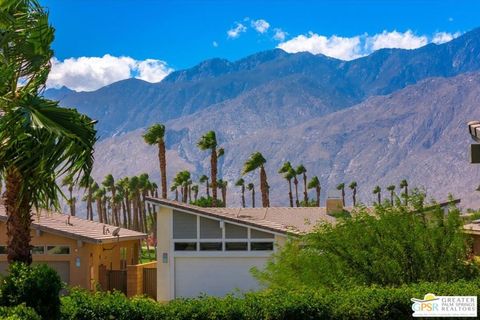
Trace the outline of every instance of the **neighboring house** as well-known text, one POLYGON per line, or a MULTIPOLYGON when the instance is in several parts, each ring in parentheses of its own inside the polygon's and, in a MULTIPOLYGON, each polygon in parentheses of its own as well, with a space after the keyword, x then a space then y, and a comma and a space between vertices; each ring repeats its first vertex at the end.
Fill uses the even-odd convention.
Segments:
MULTIPOLYGON (((297 234, 311 230, 319 222, 335 222, 335 218, 327 215, 326 208, 204 208, 164 199, 150 198, 146 200, 157 208, 157 257, 157 300, 166 301, 179 297, 194 297, 204 293, 209 295, 222 296, 237 289, 246 291, 258 289, 259 285, 249 272, 252 267, 263 267, 278 245, 283 245, 289 234, 297 234)), ((339 210, 338 201, 332 201, 335 210, 339 210)))
MULTIPOLYGON (((97 284, 103 283, 108 284, 107 276, 110 270, 126 270, 126 265, 133 265, 138 263, 140 246, 140 240, 146 238, 145 234, 134 231, 62 214, 43 211, 33 216, 31 231, 33 249, 32 250, 33 264, 40 263, 45 263, 57 271, 63 281, 72 286, 78 286, 89 289, 95 289, 97 284), (113 235, 114 231, 119 235, 113 235)), ((0 205, 0 273, 5 273, 8 268, 6 249, 7 238, 6 233, 6 224, 7 218, 4 205, 0 205)))
POLYGON ((464 226, 465 232, 471 235, 473 239, 472 247, 474 256, 480 256, 480 220, 476 220, 464 226))

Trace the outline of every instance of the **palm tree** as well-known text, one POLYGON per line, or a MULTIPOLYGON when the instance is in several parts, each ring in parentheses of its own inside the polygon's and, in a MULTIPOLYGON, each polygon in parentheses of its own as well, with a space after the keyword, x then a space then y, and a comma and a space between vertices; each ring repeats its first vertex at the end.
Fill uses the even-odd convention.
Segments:
POLYGON ((123 194, 126 211, 126 219, 124 215, 124 223, 125 227, 130 229, 133 228, 133 224, 132 209, 130 191, 130 180, 127 176, 118 182, 117 185, 119 185, 121 189, 123 194))
POLYGON ((220 179, 218 182, 218 187, 221 189, 222 199, 224 206, 225 207, 227 207, 226 200, 227 192, 227 188, 228 182, 224 180, 220 179))
POLYGON ((194 195, 194 200, 196 203, 198 196, 199 188, 200 187, 196 184, 192 186, 191 189, 193 191, 194 195))
POLYGON ((344 183, 340 183, 340 184, 336 186, 337 190, 341 190, 342 197, 342 201, 344 208, 345 206, 345 185, 344 183))
POLYGON ((69 196, 68 200, 67 198, 67 203, 69 204, 70 210, 70 214, 71 216, 75 216, 76 207, 75 205, 76 199, 73 195, 73 190, 74 184, 73 177, 72 175, 68 175, 63 178, 62 182, 62 186, 68 188, 69 196))
POLYGON ((264 167, 266 160, 260 152, 256 152, 251 154, 250 158, 246 161, 243 168, 242 173, 244 175, 255 170, 260 169, 260 187, 262 195, 262 207, 270 207, 269 200, 269 185, 268 185, 266 172, 264 167))
MULTIPOLYGON (((122 221, 121 226, 125 228, 128 228, 128 221, 127 204, 125 200, 126 194, 126 189, 122 178, 121 180, 118 180, 115 186, 117 191, 117 193, 115 201, 121 207, 122 217, 122 221)), ((120 215, 120 208, 119 210, 119 217, 120 215)))
POLYGON ((204 175, 202 175, 199 180, 200 183, 205 183, 206 191, 206 195, 208 199, 210 196, 209 188, 210 188, 209 184, 209 180, 208 176, 204 175))
POLYGON ((87 219, 89 220, 93 220, 93 209, 92 204, 93 200, 92 191, 92 187, 94 183, 93 177, 89 176, 80 181, 80 187, 86 189, 86 194, 85 201, 86 199, 87 219))
POLYGON ((106 192, 104 188, 100 188, 96 182, 93 188, 94 192, 93 191, 93 196, 95 199, 97 210, 98 219, 100 223, 106 223, 104 215, 104 211, 103 207, 104 207, 103 201, 106 192))
POLYGON ((312 177, 308 184, 308 189, 312 189, 315 188, 316 192, 316 206, 319 207, 320 207, 320 201, 321 187, 320 182, 317 176, 313 176, 315 177, 312 177))
POLYGON ((391 185, 387 187, 387 190, 390 191, 390 197, 391 199, 390 198, 391 202, 390 200, 392 207, 394 202, 394 197, 395 185, 391 185))
POLYGON ((381 187, 377 185, 373 190, 373 194, 376 194, 378 198, 377 197, 378 203, 378 205, 381 205, 381 187))
POLYGON ((162 194, 162 198, 165 199, 167 198, 167 187, 166 164, 166 160, 165 135, 165 125, 157 123, 149 127, 146 133, 142 136, 147 144, 152 145, 156 144, 158 147, 158 156, 160 167, 162 194))
POLYGON ((246 187, 250 192, 251 190, 251 196, 252 208, 255 208, 255 190, 254 185, 253 183, 249 183, 246 187))
POLYGON ((212 206, 215 207, 217 200, 217 183, 218 161, 218 155, 222 156, 224 154, 224 150, 220 149, 218 154, 217 147, 217 142, 216 135, 214 131, 209 131, 202 136, 198 142, 197 145, 202 151, 209 150, 211 151, 211 176, 212 198, 213 196, 212 206))
POLYGON ((186 203, 188 199, 188 187, 191 176, 190 172, 188 170, 185 170, 178 172, 174 179, 174 183, 181 188, 182 202, 186 203))
POLYGON ((291 173, 291 172, 293 169, 291 163, 287 161, 288 162, 285 162, 279 170, 278 173, 283 174, 284 174, 284 178, 288 181, 289 191, 289 195, 290 207, 293 207, 293 202, 292 185, 292 181, 293 177, 291 173))
POLYGON ((175 192, 175 201, 178 201, 179 196, 178 191, 178 184, 175 182, 173 182, 170 188, 170 189, 171 192, 175 192))
POLYGON ((353 181, 349 186, 349 187, 352 191, 352 198, 353 206, 356 206, 356 200, 357 188, 358 186, 356 181, 353 181))
POLYGON ((399 187, 402 188, 404 188, 404 194, 403 194, 405 198, 405 205, 408 205, 408 183, 406 179, 402 179, 404 180, 401 180, 399 187))
POLYGON ((113 225, 118 225, 118 222, 117 207, 114 201, 116 197, 116 187, 114 178, 111 173, 107 175, 107 177, 106 175, 102 184, 108 191, 110 191, 111 196, 110 199, 110 204, 112 211, 112 221, 111 221, 113 225))
POLYGON ((2 2, 0 30, 0 75, 1 80, 0 93, 0 174, 4 179, 6 190, 4 201, 7 218, 7 258, 9 262, 19 261, 28 264, 32 263, 31 248, 31 226, 32 208, 59 208, 59 177, 73 174, 75 183, 90 174, 93 163, 93 146, 96 140, 96 134, 93 121, 75 110, 59 107, 57 102, 46 99, 41 94, 49 73, 53 54, 50 46, 54 37, 54 29, 48 23, 48 13, 34 0, 29 1, 2 2))
POLYGON ((141 226, 140 221, 140 213, 139 192, 140 182, 138 176, 134 176, 129 179, 129 183, 130 197, 132 204, 132 225, 133 229, 139 231, 141 226))
POLYGON ((244 208, 246 207, 245 198, 245 182, 243 178, 241 178, 236 181, 235 186, 241 187, 241 193, 242 207, 244 208))
POLYGON ((308 199, 307 182, 307 178, 306 173, 307 171, 303 164, 301 164, 297 167, 296 172, 297 174, 303 176, 304 186, 304 202, 308 207, 308 199))

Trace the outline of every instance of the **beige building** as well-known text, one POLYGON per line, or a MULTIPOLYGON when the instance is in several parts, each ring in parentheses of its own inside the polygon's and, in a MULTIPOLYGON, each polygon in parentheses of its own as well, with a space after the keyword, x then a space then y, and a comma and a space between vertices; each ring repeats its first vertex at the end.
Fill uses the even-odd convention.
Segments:
MULTIPOLYGON (((65 214, 41 212, 40 214, 34 215, 31 230, 33 248, 32 253, 33 263, 44 263, 50 266, 58 272, 62 280, 69 285, 78 286, 89 289, 95 289, 97 284, 101 284, 109 290, 109 275, 112 279, 118 276, 125 279, 120 279, 122 283, 126 283, 125 271, 128 265, 134 265, 138 263, 140 246, 140 240, 146 238, 145 234, 130 230, 70 216, 65 214), (113 273, 113 271, 119 271, 118 275, 113 273)), ((4 273, 8 268, 6 249, 7 238, 6 233, 6 224, 7 218, 4 206, 0 204, 0 273, 4 273)), ((120 288, 126 292, 126 288, 120 288)))
MULTIPOLYGON (((194 297, 203 293, 216 296, 222 296, 235 290, 246 291, 258 289, 259 285, 249 272, 252 267, 262 268, 276 250, 278 245, 282 245, 290 234, 294 235, 309 231, 319 222, 333 223, 336 219, 327 214, 325 208, 204 208, 168 200, 152 198, 147 200, 157 209, 157 300, 166 301, 180 297, 194 297)), ((338 209, 338 201, 333 201, 333 205, 338 209)))

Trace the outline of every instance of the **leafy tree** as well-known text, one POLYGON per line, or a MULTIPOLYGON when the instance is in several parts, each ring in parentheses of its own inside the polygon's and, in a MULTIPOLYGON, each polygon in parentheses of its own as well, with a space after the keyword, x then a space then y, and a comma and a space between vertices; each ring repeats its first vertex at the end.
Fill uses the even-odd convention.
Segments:
POLYGON ((224 207, 224 205, 222 201, 221 200, 217 200, 215 205, 213 205, 213 198, 211 197, 200 197, 197 201, 193 201, 189 204, 195 205, 201 207, 207 207, 205 208, 214 207, 224 207))
POLYGON ((167 198, 167 186, 166 163, 166 159, 165 136, 165 125, 157 123, 149 127, 147 131, 143 136, 144 139, 147 144, 152 145, 156 144, 158 147, 158 156, 160 167, 162 195, 162 198, 165 199, 167 198))
POLYGON ((393 207, 394 201, 395 189, 395 185, 389 185, 387 188, 387 189, 390 193, 390 202, 393 207))
POLYGON ((308 189, 315 189, 316 191, 316 206, 319 207, 320 207, 320 201, 321 187, 320 182, 317 176, 313 176, 315 177, 312 177, 308 184, 308 189))
POLYGON ((249 183, 246 187, 250 192, 251 190, 251 196, 252 208, 255 208, 255 188, 253 183, 249 183))
POLYGON ((304 200, 302 200, 306 203, 308 203, 308 199, 307 182, 307 178, 306 174, 307 170, 302 163, 295 170, 298 175, 302 175, 304 184, 304 200))
POLYGON ((377 196, 377 201, 378 205, 381 205, 382 201, 381 203, 381 187, 377 185, 373 190, 373 194, 376 194, 377 196))
POLYGON ((7 258, 9 262, 18 261, 28 264, 32 263, 30 231, 32 208, 59 208, 58 193, 62 194, 57 179, 65 175, 74 175, 76 181, 89 176, 93 163, 93 146, 96 140, 96 134, 93 121, 75 110, 59 107, 57 102, 46 99, 40 93, 44 88, 50 70, 53 53, 51 46, 54 36, 54 29, 49 25, 47 12, 34 0, 17 1, 9 0, 0 2, 0 115, 0 140, 2 144, 0 151, 0 175, 5 178, 6 192, 4 198, 7 217, 7 258))
POLYGON ((343 206, 345 207, 345 183, 342 183, 338 184, 336 188, 337 188, 337 190, 341 191, 342 199, 343 206))
MULTIPOLYGON (((290 162, 285 162, 282 166, 278 171, 278 173, 283 174, 284 174, 284 178, 288 181, 289 191, 288 196, 289 194, 290 207, 293 207, 293 203, 292 184, 292 180, 295 176, 293 168, 290 162)), ((297 194, 297 201, 298 199, 298 192, 297 194)))
POLYGON ((236 181, 235 185, 241 187, 241 195, 242 207, 244 208, 246 207, 245 196, 245 182, 243 178, 241 178, 236 181))
POLYGON ((471 237, 463 232, 463 223, 458 209, 452 206, 446 215, 439 206, 423 206, 424 195, 412 194, 411 199, 415 198, 414 209, 401 204, 397 206, 376 206, 373 211, 359 206, 351 218, 339 219, 336 225, 325 224, 317 225, 313 232, 290 240, 271 260, 264 271, 255 270, 256 276, 265 284, 271 287, 304 288, 347 289, 354 286, 363 285, 398 286, 422 281, 437 282, 447 282, 463 279, 471 279, 480 275, 479 263, 471 259, 471 237))
POLYGON ((352 200, 353 206, 356 206, 356 202, 357 186, 358 188, 357 182, 353 181, 349 186, 349 187, 352 191, 352 200))
POLYGON ((242 173, 244 175, 255 170, 260 169, 260 187, 262 195, 262 207, 270 207, 269 200, 269 189, 266 172, 264 167, 266 160, 260 152, 256 152, 251 154, 250 158, 246 161, 243 168, 242 173))
POLYGON ((218 162, 218 157, 224 155, 224 151, 222 148, 217 151, 217 142, 216 135, 214 131, 209 131, 202 136, 198 142, 197 145, 202 151, 209 150, 211 151, 211 181, 212 195, 213 199, 212 204, 215 206, 217 202, 217 184, 218 162))

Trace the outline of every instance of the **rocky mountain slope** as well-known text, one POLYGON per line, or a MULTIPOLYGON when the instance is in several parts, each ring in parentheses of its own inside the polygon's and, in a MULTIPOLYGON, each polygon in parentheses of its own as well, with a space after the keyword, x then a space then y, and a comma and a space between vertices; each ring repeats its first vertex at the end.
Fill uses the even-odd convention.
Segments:
MULTIPOLYGON (((450 192, 461 198, 465 206, 478 206, 480 196, 474 190, 480 182, 479 168, 468 163, 469 136, 465 125, 468 120, 480 118, 480 71, 449 78, 430 78, 390 94, 371 97, 355 106, 310 119, 302 123, 284 128, 274 128, 264 124, 284 116, 279 114, 287 110, 258 113, 248 108, 246 103, 241 112, 230 104, 215 106, 185 117, 167 122, 169 132, 167 137, 168 147, 169 179, 177 171, 184 168, 194 171, 198 175, 208 171, 208 153, 200 152, 194 145, 202 133, 213 128, 219 133, 221 143, 226 149, 226 154, 221 163, 221 175, 229 181, 229 204, 239 204, 239 195, 233 184, 238 177, 244 160, 254 151, 261 151, 268 160, 267 167, 273 205, 287 205, 287 184, 276 172, 283 161, 290 160, 294 164, 302 163, 307 167, 309 176, 318 175, 321 179, 324 200, 326 191, 333 188, 340 182, 358 181, 359 187, 359 199, 369 204, 373 199, 372 189, 377 184, 383 187, 383 197, 387 196, 386 186, 406 178, 411 185, 425 188, 431 196, 443 201, 450 192), (223 112, 213 112, 218 106, 223 112)), ((141 129, 120 136, 103 140, 97 145, 94 175, 99 178, 110 172, 117 176, 137 174, 145 171, 150 173, 154 179, 158 179, 158 173, 155 147, 146 147, 141 138, 141 129)), ((246 179, 258 183, 258 175, 250 175, 246 179)), ((238 104, 249 100, 247 95, 238 98, 238 104)), ((346 197, 350 201, 349 190, 346 197)))

